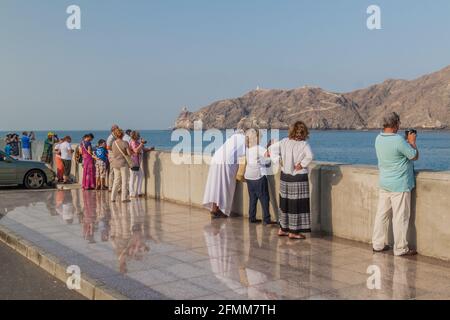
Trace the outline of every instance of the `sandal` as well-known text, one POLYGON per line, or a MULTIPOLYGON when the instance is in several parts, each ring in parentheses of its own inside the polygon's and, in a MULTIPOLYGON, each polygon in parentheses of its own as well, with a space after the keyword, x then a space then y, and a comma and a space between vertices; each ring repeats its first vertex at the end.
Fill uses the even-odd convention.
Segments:
POLYGON ((289 233, 285 232, 280 229, 278 233, 278 236, 282 237, 286 237, 289 236, 289 233))
POLYGON ((220 218, 220 213, 218 212, 211 212, 213 211, 210 212, 211 218, 216 219, 220 218))
POLYGON ((289 239, 301 240, 305 240, 307 238, 304 235, 300 234, 296 234, 290 233, 289 235, 289 239))

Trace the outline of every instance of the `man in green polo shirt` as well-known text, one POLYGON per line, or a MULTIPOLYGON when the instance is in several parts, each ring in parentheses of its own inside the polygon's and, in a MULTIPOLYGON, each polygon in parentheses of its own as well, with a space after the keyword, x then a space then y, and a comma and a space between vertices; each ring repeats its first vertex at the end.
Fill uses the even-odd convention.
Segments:
POLYGON ((394 240, 394 255, 399 256, 413 255, 417 254, 415 250, 408 249, 407 234, 409 223, 411 207, 411 192, 415 186, 415 180, 413 162, 419 159, 419 153, 416 144, 416 134, 410 133, 406 139, 397 133, 400 127, 400 118, 398 114, 394 112, 385 116, 383 120, 383 132, 377 137, 375 145, 377 154, 380 178, 380 187, 378 208, 374 223, 374 229, 372 241, 374 252, 379 252, 386 251, 390 249, 387 243, 387 236, 390 219, 390 215, 392 212, 394 240))

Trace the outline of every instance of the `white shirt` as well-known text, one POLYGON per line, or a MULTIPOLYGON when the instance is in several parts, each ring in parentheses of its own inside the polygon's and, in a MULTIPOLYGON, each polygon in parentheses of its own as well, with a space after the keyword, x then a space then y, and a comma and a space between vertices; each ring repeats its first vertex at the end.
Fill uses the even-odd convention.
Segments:
POLYGON ((112 134, 111 133, 107 139, 107 147, 110 149, 112 149, 112 146, 114 142, 116 139, 114 135, 112 134))
POLYGON ((248 149, 246 155, 246 159, 247 163, 245 173, 245 180, 260 180, 263 176, 267 175, 267 172, 270 166, 271 160, 265 157, 266 149, 259 145, 257 145, 248 149))
POLYGON ((286 138, 276 143, 269 148, 272 160, 276 161, 281 160, 281 165, 283 173, 292 175, 303 174, 308 174, 308 167, 311 163, 314 157, 308 141, 297 141, 286 138), (295 166, 300 163, 303 169, 299 171, 295 170, 295 166))
MULTIPOLYGON (((54 146, 54 151, 57 152, 59 150, 60 144, 61 143, 56 143, 54 146)), ((60 158, 60 155, 56 154, 55 156, 60 158)))
POLYGON ((124 140, 122 141, 125 141, 129 143, 130 143, 131 139, 131 137, 129 135, 125 134, 122 139, 124 140))
POLYGON ((71 144, 67 142, 64 142, 60 144, 58 148, 60 150, 61 154, 61 159, 66 160, 72 160, 72 151, 71 144))

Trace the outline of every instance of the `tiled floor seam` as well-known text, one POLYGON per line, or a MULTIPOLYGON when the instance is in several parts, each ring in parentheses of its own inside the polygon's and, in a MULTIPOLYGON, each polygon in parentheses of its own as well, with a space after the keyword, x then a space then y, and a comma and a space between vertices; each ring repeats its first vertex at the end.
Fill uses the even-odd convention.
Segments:
MULTIPOLYGON (((18 236, 6 227, 0 225, 0 241, 1 241, 26 258, 57 279, 65 283, 67 279, 67 275, 66 271, 68 266, 57 258, 26 240, 18 236)), ((128 300, 128 298, 124 296, 117 291, 102 285, 95 280, 86 275, 81 274, 81 289, 76 292, 91 300, 128 300)))

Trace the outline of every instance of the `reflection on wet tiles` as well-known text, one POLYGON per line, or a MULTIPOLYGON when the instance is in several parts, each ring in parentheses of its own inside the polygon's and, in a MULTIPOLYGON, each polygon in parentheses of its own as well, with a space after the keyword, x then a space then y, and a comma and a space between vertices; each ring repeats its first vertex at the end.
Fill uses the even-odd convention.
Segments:
POLYGON ((128 275, 129 277, 138 281, 145 285, 150 286, 175 281, 180 279, 178 277, 164 270, 156 269, 151 269, 147 270, 134 272, 130 272, 128 275))
POLYGON ((292 277, 288 276, 286 278, 293 286, 297 286, 308 288, 313 288, 318 290, 322 292, 332 289, 341 289, 349 286, 349 284, 335 280, 322 276, 317 276, 313 274, 303 274, 300 276, 296 276, 292 277))
POLYGON ((277 227, 249 224, 246 219, 239 218, 212 220, 204 210, 171 203, 152 200, 135 200, 130 203, 110 203, 108 192, 71 190, 67 191, 46 191, 34 194, 25 192, 14 192, 4 201, 0 201, 0 212, 7 212, 0 223, 44 250, 58 257, 66 263, 79 265, 84 273, 127 296, 134 299, 364 299, 427 299, 450 296, 450 264, 420 257, 408 259, 395 257, 390 254, 373 254, 370 246, 332 237, 315 234, 301 242, 277 237, 277 227), (381 268, 381 290, 368 290, 367 285, 367 268, 370 264, 381 268))
POLYGON ((239 288, 241 289, 237 289, 221 292, 220 295, 223 295, 226 299, 231 300, 250 300, 251 298, 251 293, 249 297, 248 290, 248 288, 239 288))
POLYGON ((152 286, 153 289, 169 297, 176 299, 194 299, 203 296, 213 294, 213 292, 211 291, 196 285, 186 280, 179 280, 173 282, 152 286))
POLYGON ((191 278, 188 281, 195 284, 199 286, 218 293, 226 291, 233 290, 242 289, 244 286, 240 281, 231 279, 227 277, 217 274, 213 275, 209 275, 191 278))
POLYGON ((334 267, 319 265, 314 265, 311 271, 313 275, 321 276, 332 280, 337 281, 351 285, 355 285, 363 283, 366 284, 367 279, 369 275, 365 275, 356 273, 343 269, 339 267, 334 267))
POLYGON ((209 295, 198 297, 192 300, 226 300, 226 297, 218 294, 213 294, 209 295))
POLYGON ((335 289, 331 290, 321 293, 322 296, 326 297, 329 295, 332 297, 339 297, 340 299, 353 300, 385 300, 390 299, 390 295, 386 291, 380 290, 368 290, 366 283, 363 284, 355 285, 339 289, 335 289))
POLYGON ((208 274, 208 271, 200 268, 191 264, 185 263, 178 263, 180 264, 176 264, 165 267, 165 270, 183 279, 188 279, 208 274))
POLYGON ((117 276, 104 278, 100 281, 107 287, 116 290, 122 294, 132 299, 139 300, 161 300, 170 299, 171 297, 165 295, 158 290, 154 290, 140 282, 133 279, 127 276, 121 275, 117 276))
POLYGON ((205 254, 200 254, 196 252, 192 251, 175 251, 177 252, 172 252, 168 253, 169 256, 184 262, 194 263, 193 262, 203 261, 207 259, 208 259, 209 262, 209 256, 205 254))
POLYGON ((249 288, 249 292, 252 291, 253 299, 275 299, 279 300, 290 299, 298 299, 310 296, 319 294, 321 292, 319 290, 309 287, 303 287, 291 282, 292 281, 279 279, 280 280, 276 280, 253 286, 252 288, 249 288))
POLYGON ((416 300, 450 300, 450 295, 446 294, 433 293, 430 293, 416 297, 416 300))

